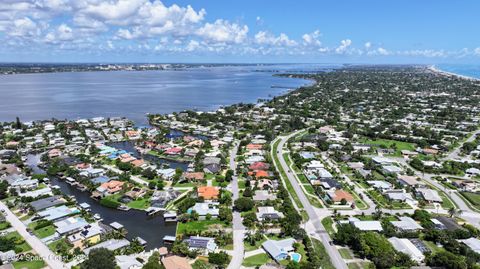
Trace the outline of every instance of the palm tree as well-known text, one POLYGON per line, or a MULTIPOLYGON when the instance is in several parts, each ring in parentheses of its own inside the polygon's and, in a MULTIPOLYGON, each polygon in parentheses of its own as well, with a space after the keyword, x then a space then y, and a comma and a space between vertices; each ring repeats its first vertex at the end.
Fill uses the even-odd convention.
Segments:
POLYGON ((460 216, 462 214, 462 210, 454 208, 455 207, 451 207, 448 211, 449 214, 451 218, 455 216, 456 217, 460 216))

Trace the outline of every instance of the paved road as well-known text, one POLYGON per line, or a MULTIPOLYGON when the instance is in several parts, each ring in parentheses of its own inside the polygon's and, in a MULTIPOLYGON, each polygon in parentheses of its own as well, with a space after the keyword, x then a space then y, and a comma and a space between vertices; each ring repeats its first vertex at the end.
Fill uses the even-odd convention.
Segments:
POLYGON ((27 232, 25 226, 9 208, 2 202, 0 202, 0 209, 5 210, 6 219, 9 221, 12 226, 26 241, 39 256, 43 258, 43 259, 50 268, 55 269, 66 268, 64 263, 60 259, 60 257, 56 256, 42 241, 35 236, 27 232))
POLYGON ((324 246, 327 252, 334 267, 338 269, 346 269, 348 268, 346 263, 340 255, 338 249, 334 246, 330 245, 331 239, 321 222, 321 218, 313 206, 312 206, 302 190, 299 184, 294 175, 290 170, 283 156, 283 147, 286 141, 291 137, 297 134, 299 132, 295 132, 287 136, 280 137, 280 141, 278 147, 278 151, 272 154, 277 154, 278 158, 283 169, 286 173, 288 179, 292 185, 298 197, 309 217, 309 227, 313 227, 313 229, 307 229, 307 233, 320 240, 324 246))
MULTIPOLYGON (((226 269, 240 269, 244 258, 244 244, 245 228, 242 223, 242 218, 239 212, 235 211, 233 214, 233 235, 234 247, 232 255, 233 255, 232 260, 226 269)), ((234 176, 232 177, 231 188, 233 195, 232 200, 234 201, 239 198, 238 179, 236 173, 236 164, 235 159, 237 154, 238 148, 238 142, 234 142, 234 146, 230 153, 230 167, 234 172, 234 176)))
POLYGON ((446 156, 443 158, 441 159, 446 160, 451 160, 460 158, 459 154, 461 153, 461 149, 464 143, 468 142, 472 142, 479 133, 480 135, 480 129, 479 129, 474 132, 464 141, 457 147, 453 150, 446 156))
POLYGON ((434 179, 433 178, 441 175, 432 174, 428 173, 423 173, 417 170, 408 164, 406 160, 402 158, 396 158, 401 164, 410 168, 414 171, 417 176, 430 184, 434 186, 441 191, 442 191, 453 201, 462 212, 461 217, 474 226, 480 229, 480 213, 476 212, 469 208, 467 204, 464 201, 459 195, 457 191, 449 189, 444 186, 434 179))

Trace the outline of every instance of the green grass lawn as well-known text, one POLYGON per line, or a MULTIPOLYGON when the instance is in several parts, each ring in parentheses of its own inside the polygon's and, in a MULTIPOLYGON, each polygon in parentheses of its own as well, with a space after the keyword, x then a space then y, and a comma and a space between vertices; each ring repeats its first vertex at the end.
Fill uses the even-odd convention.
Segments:
POLYGON ((241 189, 245 189, 246 187, 246 181, 242 179, 239 179, 238 182, 238 188, 241 189))
POLYGON ((39 260, 27 261, 18 261, 13 263, 14 268, 17 269, 37 269, 44 268, 45 266, 45 262, 39 258, 39 260))
POLYGON ((333 226, 333 219, 330 217, 326 217, 321 221, 323 225, 328 233, 328 234, 332 236, 335 232, 333 226))
POLYGON ((247 267, 251 267, 260 266, 272 261, 270 257, 266 254, 265 253, 261 253, 244 259, 242 265, 247 267))
POLYGON ((62 238, 49 244, 48 247, 55 253, 57 253, 57 250, 63 246, 65 247, 69 246, 69 244, 65 238, 62 238))
POLYGON ((203 231, 208 230, 209 226, 216 225, 223 225, 221 226, 226 227, 225 223, 219 220, 215 219, 211 220, 203 220, 186 222, 186 223, 179 222, 177 226, 177 235, 180 235, 188 231, 203 231))
POLYGON ((30 245, 21 237, 19 233, 15 231, 16 232, 12 232, 6 235, 6 238, 15 238, 16 243, 15 250, 16 253, 22 253, 28 251, 32 249, 30 245))
POLYGON ((55 232, 55 227, 53 225, 49 225, 49 226, 44 227, 37 230, 33 230, 33 232, 36 236, 40 238, 44 238, 53 235, 55 232))
POLYGON ((6 221, 2 222, 0 222, 0 230, 3 230, 8 228, 11 227, 10 223, 6 221))
POLYGON ((134 200, 128 203, 127 206, 131 208, 140 209, 145 209, 149 207, 150 206, 150 202, 149 199, 141 198, 143 199, 134 200))
POLYGON ((352 256, 349 249, 347 248, 343 248, 339 249, 339 252, 343 259, 352 259, 352 256))
POLYGON ((461 195, 477 209, 480 209, 480 194, 476 193, 468 192, 460 192, 461 195))
POLYGON ((377 145, 381 147, 392 148, 393 144, 394 145, 396 146, 396 150, 394 155, 399 156, 401 155, 401 150, 407 150, 414 151, 416 146, 412 143, 405 142, 393 140, 383 139, 378 139, 374 140, 366 139, 365 138, 360 140, 361 143, 373 145, 377 145))
POLYGON ((251 244, 245 241, 244 243, 244 247, 246 252, 254 250, 259 249, 263 243, 268 239, 264 238, 261 240, 255 241, 255 245, 249 245, 251 244))
POLYGON ((439 194, 442 199, 442 206, 443 208, 448 210, 449 209, 453 207, 455 207, 455 206, 449 198, 448 200, 448 198, 443 191, 438 191, 439 194))

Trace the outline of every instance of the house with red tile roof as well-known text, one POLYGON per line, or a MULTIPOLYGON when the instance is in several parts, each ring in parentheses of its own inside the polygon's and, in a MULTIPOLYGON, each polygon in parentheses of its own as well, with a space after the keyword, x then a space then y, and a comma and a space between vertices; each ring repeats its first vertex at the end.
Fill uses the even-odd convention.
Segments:
POLYGON ((182 151, 183 149, 180 147, 174 147, 166 149, 164 153, 168 155, 179 155, 182 151))
POLYGON ((217 200, 219 197, 220 192, 218 188, 217 187, 207 186, 202 186, 197 189, 198 196, 203 198, 206 200, 217 200))
POLYGON ((259 144, 248 144, 246 147, 247 150, 261 150, 263 147, 263 145, 259 144))
POLYGON ((255 162, 248 166, 250 167, 247 167, 251 170, 268 170, 270 166, 269 164, 262 162, 255 162))
POLYGON ((348 192, 342 189, 336 189, 338 190, 327 191, 327 194, 332 201, 333 203, 338 204, 344 199, 346 200, 347 204, 352 204, 354 201, 354 199, 352 195, 348 192))
POLYGON ((187 180, 190 181, 203 181, 205 176, 204 172, 187 172, 183 173, 183 177, 187 180))
POLYGON ((126 183, 122 181, 112 180, 99 185, 101 186, 96 189, 96 190, 104 196, 107 195, 111 195, 117 193, 122 190, 122 186, 126 183))
POLYGON ((261 178, 265 178, 270 176, 268 172, 269 171, 259 170, 255 170, 257 171, 251 171, 247 173, 252 176, 253 176, 258 179, 261 178))

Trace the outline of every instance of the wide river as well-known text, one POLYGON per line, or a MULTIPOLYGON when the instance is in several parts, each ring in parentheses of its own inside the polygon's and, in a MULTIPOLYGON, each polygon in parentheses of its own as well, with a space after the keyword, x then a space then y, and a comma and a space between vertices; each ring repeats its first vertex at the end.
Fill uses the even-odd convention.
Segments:
MULTIPOLYGON (((138 124, 146 124, 145 113, 168 113, 189 109, 195 109, 203 111, 213 110, 222 105, 227 105, 242 102, 255 102, 260 98, 270 98, 311 82, 306 80, 273 76, 272 70, 293 71, 306 69, 297 65, 272 66, 235 66, 200 68, 191 68, 179 70, 149 71, 76 72, 5 75, 0 76, 0 121, 14 121, 17 116, 23 121, 49 119, 53 117, 60 119, 67 119, 89 118, 99 116, 124 116, 133 120, 138 124)), ((322 70, 328 67, 311 65, 307 67, 309 71, 322 70)))

